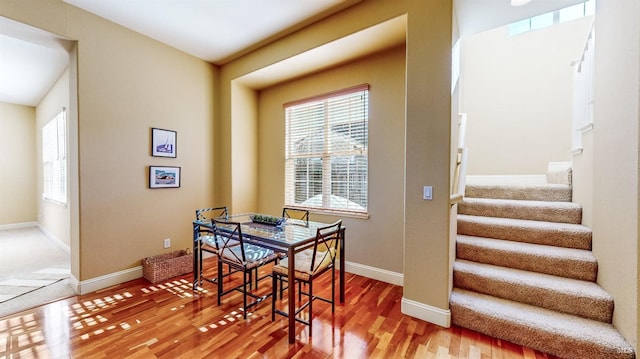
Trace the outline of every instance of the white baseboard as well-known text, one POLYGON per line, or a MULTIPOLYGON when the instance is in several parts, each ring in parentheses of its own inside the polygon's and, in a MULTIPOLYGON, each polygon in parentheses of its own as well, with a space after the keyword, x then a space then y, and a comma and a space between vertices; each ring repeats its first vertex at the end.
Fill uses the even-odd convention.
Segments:
MULTIPOLYGON (((70 276, 70 282, 75 291, 81 295, 96 291, 142 277, 142 266, 132 268, 79 282, 75 277, 70 276)), ((449 310, 445 310, 403 298, 401 307, 402 313, 431 323, 445 327, 450 327, 451 315, 449 310)), ((351 262, 346 262, 346 272, 352 273, 358 275, 388 283, 401 286, 403 285, 403 274, 351 262)))
MULTIPOLYGON (((403 298, 401 305, 401 309, 402 313, 440 326, 448 328, 451 326, 451 315, 450 310, 446 310, 403 298)), ((345 264, 346 268, 346 272, 400 286, 403 286, 404 281, 404 277, 402 273, 398 273, 347 261, 345 264)))
MULTIPOLYGON (((80 295, 89 293, 116 285, 142 277, 142 267, 138 266, 133 268, 79 282, 72 274, 70 277, 70 283, 76 292, 80 295)), ((401 313, 447 328, 451 327, 451 314, 450 310, 446 310, 403 298, 401 304, 401 313)), ((356 263, 346 262, 346 269, 347 272, 392 284, 402 286, 403 282, 403 274, 384 270, 356 263)))
MULTIPOLYGON (((84 294, 102 289, 142 277, 143 275, 141 266, 136 267, 94 278, 80 282, 73 278, 69 279, 72 285, 79 294, 84 294)), ((389 271, 352 262, 346 262, 346 272, 352 273, 358 275, 388 283, 401 286, 403 285, 403 275, 400 273, 389 271)))
POLYGON ((545 173, 541 175, 466 175, 466 185, 503 185, 526 184, 534 185, 547 183, 547 177, 545 173))
POLYGON ((76 295, 80 294, 79 284, 79 280, 72 274, 74 273, 70 273, 69 278, 69 284, 72 288, 75 291, 76 295))
POLYGON ((345 266, 346 266, 345 270, 346 272, 358 275, 388 283, 400 286, 403 286, 403 274, 360 264, 346 261, 345 266))
POLYGON ((451 313, 449 309, 446 310, 407 299, 403 297, 401 304, 401 313, 441 326, 447 328, 451 327, 451 313))
POLYGON ((143 277, 142 266, 138 266, 136 267, 113 273, 102 276, 79 282, 72 284, 79 295, 85 294, 106 288, 139 278, 143 277))
POLYGON ((9 224, 0 225, 0 230, 6 230, 22 228, 37 227, 38 227, 38 223, 36 222, 25 222, 21 223, 9 224))
POLYGON ((54 242, 63 250, 67 253, 70 254, 70 249, 69 245, 60 240, 54 235, 48 231, 42 226, 37 222, 24 222, 20 223, 0 225, 0 230, 6 230, 24 228, 28 228, 35 227, 39 229, 46 237, 54 242))
POLYGON ((70 246, 59 239, 53 234, 46 229, 46 228, 39 224, 37 226, 44 235, 55 243, 59 247, 68 254, 72 253, 71 252, 70 246))
MULTIPOLYGON (((70 283, 76 292, 80 295, 96 291, 139 278, 143 277, 141 265, 133 268, 79 282, 74 276, 70 276, 70 283)), ((451 315, 450 310, 446 310, 403 298, 401 305, 401 313, 447 328, 451 326, 451 315)), ((351 262, 346 262, 346 272, 358 275, 388 283, 401 286, 403 285, 403 274, 351 262)))

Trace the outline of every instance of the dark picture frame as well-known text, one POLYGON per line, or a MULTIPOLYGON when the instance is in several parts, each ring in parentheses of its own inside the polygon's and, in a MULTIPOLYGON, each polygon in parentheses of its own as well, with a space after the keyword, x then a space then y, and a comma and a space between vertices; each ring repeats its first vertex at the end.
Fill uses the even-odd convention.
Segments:
POLYGON ((151 155, 155 157, 166 157, 177 158, 177 132, 175 131, 157 128, 152 128, 151 145, 151 155))
POLYGON ((149 188, 179 188, 181 181, 181 167, 171 166, 149 166, 149 188))

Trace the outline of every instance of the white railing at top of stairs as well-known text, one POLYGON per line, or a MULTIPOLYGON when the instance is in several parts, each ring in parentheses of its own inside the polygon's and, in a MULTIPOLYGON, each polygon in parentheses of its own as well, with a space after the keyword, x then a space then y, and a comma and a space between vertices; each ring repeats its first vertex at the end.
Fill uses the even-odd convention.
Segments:
POLYGON ((581 153, 582 149, 582 134, 587 131, 593 128, 593 99, 594 89, 593 85, 594 71, 595 26, 592 24, 584 46, 583 51, 579 58, 572 62, 572 66, 574 66, 573 87, 573 122, 572 151, 575 155, 581 153))
POLYGON ((467 155, 466 149, 464 146, 466 130, 466 120, 467 122, 466 114, 459 114, 458 125, 458 149, 456 153, 456 162, 452 184, 450 199, 450 204, 452 205, 461 202, 464 196, 465 190, 466 167, 467 155))

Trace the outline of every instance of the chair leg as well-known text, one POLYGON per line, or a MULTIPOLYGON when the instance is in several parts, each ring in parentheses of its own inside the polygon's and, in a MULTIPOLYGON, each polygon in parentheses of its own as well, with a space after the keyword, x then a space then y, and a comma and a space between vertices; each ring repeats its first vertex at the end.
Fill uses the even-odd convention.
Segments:
POLYGON ((222 272, 223 268, 223 265, 221 261, 218 261, 218 265, 217 278, 218 278, 217 283, 217 288, 218 292, 217 299, 217 304, 220 305, 221 303, 221 298, 223 290, 223 276, 222 272))
POLYGON ((255 274, 255 289, 258 290, 259 282, 259 277, 258 268, 257 266, 254 270, 255 274))
POLYGON ((251 272, 250 270, 248 274, 247 271, 244 271, 243 276, 243 311, 244 319, 248 318, 247 317, 247 273, 249 276, 249 280, 251 280, 251 272))
POLYGON ((332 284, 332 295, 331 299, 332 313, 335 313, 335 267, 333 267, 332 270, 331 274, 332 276, 331 280, 332 284))
POLYGON ((274 272, 272 275, 272 305, 271 318, 272 322, 275 321, 275 305, 277 298, 277 276, 274 272))
POLYGON ((281 280, 279 280, 280 286, 280 298, 282 301, 283 297, 284 287, 283 281, 283 278, 280 277, 279 279, 281 280))
POLYGON ((313 293, 312 286, 313 280, 310 280, 308 284, 308 288, 309 304, 308 308, 309 310, 308 320, 309 326, 309 337, 312 337, 312 330, 313 312, 312 308, 313 298, 313 293))
POLYGON ((203 268, 203 261, 202 254, 202 250, 200 250, 199 253, 199 264, 198 269, 199 273, 198 278, 198 286, 201 287, 202 287, 203 268))

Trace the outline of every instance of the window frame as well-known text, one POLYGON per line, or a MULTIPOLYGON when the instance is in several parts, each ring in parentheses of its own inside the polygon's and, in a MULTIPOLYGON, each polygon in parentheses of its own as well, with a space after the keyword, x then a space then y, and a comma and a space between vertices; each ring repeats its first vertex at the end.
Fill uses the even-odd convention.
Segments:
MULTIPOLYGON (((284 205, 288 207, 305 209, 315 213, 336 214, 368 218, 369 191, 369 159, 368 155, 369 127, 369 84, 364 84, 307 98, 290 102, 284 104, 285 130, 285 177, 284 181, 285 193, 284 205), (323 145, 321 152, 310 150, 305 153, 295 153, 294 141, 296 130, 292 130, 291 121, 296 119, 291 117, 291 112, 306 106, 310 109, 314 106, 322 107, 322 120, 314 119, 310 120, 307 130, 322 128, 323 145), (316 185, 311 193, 320 192, 314 195, 307 194, 306 200, 296 202, 296 192, 301 189, 297 185, 296 162, 302 160, 321 162, 322 169, 321 173, 322 183, 320 187, 316 185), (365 97, 355 106, 349 105, 349 110, 356 110, 357 116, 346 121, 342 118, 330 117, 331 109, 340 108, 337 104, 332 107, 328 104, 333 100, 352 95, 361 95, 365 97), (332 150, 331 139, 336 134, 331 128, 338 125, 352 126, 362 120, 361 130, 349 134, 346 138, 358 144, 351 149, 340 148, 332 150), (336 195, 346 200, 345 206, 331 206, 329 196, 334 200, 336 195), (318 206, 304 202, 318 196, 322 198, 322 203, 318 206), (348 163, 334 161, 331 165, 331 159, 351 157, 348 163), (336 171, 346 177, 346 181, 336 179, 336 171), (336 190, 349 193, 347 197, 336 194, 336 190), (356 179, 352 179, 352 168, 356 168, 356 179), (354 134, 360 137, 361 142, 353 139, 354 134), (364 181, 356 180, 364 175, 364 181), (358 191, 351 197, 352 191, 358 191)), ((310 170, 305 172, 305 181, 307 190, 313 181, 310 170)), ((298 117, 297 121, 306 121, 302 117, 298 117)))
POLYGON ((514 22, 507 25, 508 33, 510 37, 553 26, 563 23, 579 19, 585 17, 595 15, 595 0, 584 0, 584 1, 565 7, 514 22), (548 21, 547 17, 553 18, 551 22, 548 21))
POLYGON ((67 132, 66 109, 64 108, 59 113, 45 124, 41 127, 42 141, 42 155, 43 177, 42 199, 48 201, 63 205, 67 205, 68 201, 68 190, 67 185, 68 181, 67 150, 67 132))

